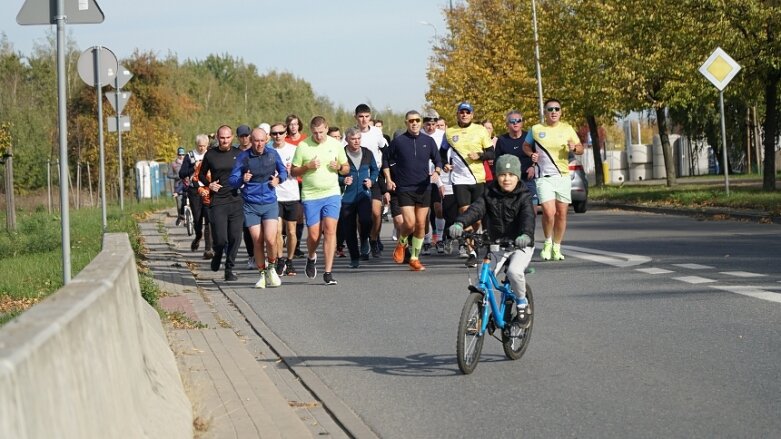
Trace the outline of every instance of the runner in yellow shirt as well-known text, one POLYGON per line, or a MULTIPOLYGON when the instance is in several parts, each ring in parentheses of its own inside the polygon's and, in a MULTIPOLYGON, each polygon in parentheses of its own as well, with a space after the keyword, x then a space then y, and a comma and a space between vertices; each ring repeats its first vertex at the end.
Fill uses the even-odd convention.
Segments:
POLYGON ((564 260, 560 247, 565 233, 568 209, 571 202, 571 178, 569 174, 569 153, 581 155, 584 149, 574 129, 568 124, 561 121, 561 102, 555 99, 548 99, 545 103, 545 123, 534 125, 528 133, 523 145, 524 151, 539 168, 536 181, 538 197, 543 213, 542 223, 545 242, 540 255, 543 260, 564 260))
MULTIPOLYGON (((440 152, 444 160, 446 160, 448 149, 452 149, 449 162, 443 168, 445 172, 449 172, 455 199, 460 213, 464 212, 471 204, 483 195, 485 183, 485 170, 483 162, 494 159, 494 152, 493 143, 487 130, 481 124, 473 124, 474 112, 472 105, 468 102, 461 102, 457 108, 457 125, 448 127, 445 134, 446 142, 442 145, 440 152)), ((467 258, 466 266, 473 267, 477 266, 477 258, 474 251, 465 249, 458 255, 467 258)), ((480 227, 480 221, 472 226, 477 231, 480 227)))

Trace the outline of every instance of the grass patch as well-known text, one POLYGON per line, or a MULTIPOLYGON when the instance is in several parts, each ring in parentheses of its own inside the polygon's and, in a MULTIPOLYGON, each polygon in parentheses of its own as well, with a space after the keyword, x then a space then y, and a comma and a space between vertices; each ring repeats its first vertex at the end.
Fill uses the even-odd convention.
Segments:
MULTIPOLYGON (((0 324, 4 323, 39 301, 62 287, 61 217, 57 214, 50 215, 41 209, 17 212, 17 230, 13 232, 0 231, 0 324)), ((101 251, 103 238, 102 213, 100 207, 70 210, 71 269, 74 277, 101 251)), ((138 223, 156 210, 170 207, 170 200, 163 199, 156 202, 126 203, 124 213, 116 206, 107 206, 107 232, 126 232, 137 258, 141 258, 142 245, 138 223)), ((143 296, 152 306, 156 305, 158 294, 140 274, 143 296)), ((5 222, 4 211, 0 216, 0 224, 5 222)))
POLYGON ((670 188, 663 185, 633 186, 628 185, 620 186, 608 186, 600 188, 591 188, 589 192, 589 198, 594 201, 603 201, 651 206, 703 208, 708 207, 721 207, 735 209, 748 209, 766 212, 775 216, 781 215, 781 191, 765 192, 758 188, 750 186, 730 186, 730 196, 726 195, 723 185, 719 187, 712 185, 688 184, 670 188))

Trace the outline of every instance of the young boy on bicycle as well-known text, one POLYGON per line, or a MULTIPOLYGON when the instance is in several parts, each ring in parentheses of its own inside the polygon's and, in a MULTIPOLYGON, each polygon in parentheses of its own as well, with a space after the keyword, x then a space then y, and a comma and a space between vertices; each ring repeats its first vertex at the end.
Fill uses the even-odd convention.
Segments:
POLYGON ((482 196, 473 202, 468 209, 457 217, 455 222, 449 229, 450 237, 457 238, 463 234, 465 228, 481 220, 492 242, 499 240, 512 241, 517 248, 507 263, 506 274, 517 297, 519 309, 524 309, 529 305, 526 296, 525 270, 529 264, 534 250, 534 239, 535 219, 532 195, 524 183, 520 183, 521 173, 521 163, 517 156, 506 154, 495 160, 495 180, 487 186, 482 196))

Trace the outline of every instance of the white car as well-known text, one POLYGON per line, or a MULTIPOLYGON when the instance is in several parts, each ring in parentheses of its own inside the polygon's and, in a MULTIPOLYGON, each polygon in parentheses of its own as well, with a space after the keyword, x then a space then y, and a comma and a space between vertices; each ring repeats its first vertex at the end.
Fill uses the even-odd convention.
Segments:
POLYGON ((569 163, 569 172, 571 176, 572 184, 571 193, 572 205, 575 213, 585 213, 587 209, 588 193, 588 180, 582 165, 578 160, 571 157, 571 161, 569 163))

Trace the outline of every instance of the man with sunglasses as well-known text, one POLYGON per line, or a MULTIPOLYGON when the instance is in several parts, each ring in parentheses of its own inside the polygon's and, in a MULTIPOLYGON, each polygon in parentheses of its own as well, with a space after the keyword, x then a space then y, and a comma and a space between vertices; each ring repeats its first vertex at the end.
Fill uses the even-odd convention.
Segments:
POLYGON ((539 170, 536 183, 539 200, 543 213, 542 225, 545 241, 541 254, 542 260, 564 260, 561 250, 561 244, 566 228, 567 215, 571 197, 571 178, 569 174, 569 154, 583 155, 583 147, 574 129, 568 124, 561 121, 561 103, 556 99, 548 99, 545 103, 545 124, 535 124, 527 134, 523 146, 524 153, 537 165, 539 170))
POLYGON ((279 214, 279 224, 277 238, 277 248, 278 254, 276 270, 278 275, 293 276, 297 275, 294 265, 295 252, 298 242, 296 231, 299 218, 302 213, 300 201, 300 189, 297 179, 291 175, 292 159, 295 153, 296 146, 286 142, 286 125, 282 123, 276 123, 270 127, 270 137, 272 141, 272 146, 278 154, 285 165, 288 174, 288 178, 280 182, 276 189, 279 214), (282 236, 283 230, 286 234, 287 238, 286 244, 287 258, 283 257, 285 249, 282 236))
MULTIPOLYGON (((457 108, 457 125, 448 127, 445 135, 447 143, 440 151, 444 158, 449 148, 452 152, 449 163, 445 165, 444 170, 450 173, 455 198, 459 209, 459 213, 463 213, 467 208, 483 194, 486 178, 483 161, 494 159, 494 148, 489 134, 485 127, 480 124, 473 124, 474 111, 472 105, 468 102, 461 102, 457 108)), ((477 267, 477 257, 475 251, 470 249, 468 253, 460 255, 467 258, 466 266, 471 267, 477 267)), ((471 226, 477 229, 481 228, 479 222, 471 226)))
POLYGON ((501 155, 509 154, 520 158, 521 168, 521 180, 527 187, 531 193, 534 204, 538 204, 535 179, 535 169, 534 164, 529 156, 524 153, 523 144, 528 131, 523 130, 524 123, 524 119, 520 112, 511 109, 505 116, 507 132, 498 138, 495 148, 495 155, 497 160, 501 155))
POLYGON ((419 259, 423 243, 431 198, 431 183, 430 162, 434 162, 434 174, 439 175, 442 167, 438 147, 433 138, 421 132, 422 118, 416 110, 406 112, 405 119, 407 130, 394 138, 383 154, 382 169, 386 179, 388 191, 396 197, 401 211, 402 221, 398 234, 399 239, 393 254, 394 261, 399 264, 404 262, 406 249, 410 246, 410 268, 414 271, 426 270, 419 259))

